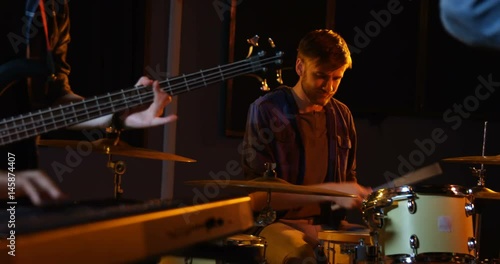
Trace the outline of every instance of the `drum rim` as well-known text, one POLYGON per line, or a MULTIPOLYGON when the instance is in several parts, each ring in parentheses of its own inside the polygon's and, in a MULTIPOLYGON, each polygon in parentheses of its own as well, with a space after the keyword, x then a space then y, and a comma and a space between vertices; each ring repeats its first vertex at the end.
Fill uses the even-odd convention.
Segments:
POLYGON ((370 198, 375 198, 379 199, 385 197, 392 198, 393 200, 402 199, 415 196, 415 194, 430 194, 444 196, 450 196, 465 197, 469 196, 467 188, 463 186, 459 185, 452 184, 432 185, 406 185, 389 188, 380 189, 370 194, 366 200, 370 200, 370 198), (390 193, 392 196, 388 197, 390 193))
POLYGON ((362 210, 366 211, 383 208, 391 206, 394 201, 398 201, 416 197, 417 199, 419 195, 429 195, 461 198, 470 197, 469 190, 461 185, 450 184, 432 185, 426 185, 405 185, 389 188, 380 189, 372 193, 363 201, 362 210))
POLYGON ((435 262, 442 262, 446 261, 446 263, 450 262, 451 263, 461 263, 470 264, 475 263, 476 258, 470 254, 457 253, 441 252, 428 252, 426 253, 421 253, 414 256, 410 254, 396 254, 386 255, 383 257, 392 261, 390 262, 394 264, 399 263, 413 263, 430 262, 434 263, 435 262))
POLYGON ((418 193, 423 194, 432 194, 436 195, 453 196, 464 197, 468 196, 468 189, 465 187, 460 185, 452 184, 445 184, 441 185, 417 185, 413 187, 413 189, 418 195, 418 193))
POLYGON ((266 241, 264 237, 248 234, 235 234, 237 235, 230 236, 225 239, 225 242, 228 243, 232 242, 233 243, 249 245, 265 245, 266 241))

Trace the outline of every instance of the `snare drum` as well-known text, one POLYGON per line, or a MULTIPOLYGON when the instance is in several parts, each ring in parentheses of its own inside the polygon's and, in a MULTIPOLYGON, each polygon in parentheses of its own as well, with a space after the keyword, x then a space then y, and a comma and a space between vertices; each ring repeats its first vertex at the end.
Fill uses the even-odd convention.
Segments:
POLYGON ((371 238, 369 232, 355 231, 338 231, 328 230, 326 231, 318 231, 318 237, 323 243, 325 255, 327 256, 328 262, 330 264, 355 264, 355 247, 360 244, 361 239, 365 245, 371 245, 371 238))
POLYGON ((450 262, 473 263, 474 257, 474 244, 472 206, 469 196, 464 188, 456 185, 432 186, 405 186, 388 189, 382 189, 370 194, 363 204, 363 217, 365 221, 378 235, 377 239, 382 251, 382 255, 394 262, 432 262, 445 263, 450 262))

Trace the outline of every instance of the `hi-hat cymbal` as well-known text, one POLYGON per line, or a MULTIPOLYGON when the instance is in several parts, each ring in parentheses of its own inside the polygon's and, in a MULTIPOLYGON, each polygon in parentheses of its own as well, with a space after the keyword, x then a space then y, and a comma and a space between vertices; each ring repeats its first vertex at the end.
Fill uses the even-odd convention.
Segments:
POLYGON ((87 141, 61 140, 40 140, 36 143, 40 146, 57 147, 83 148, 81 149, 91 148, 91 151, 111 155, 115 155, 151 159, 185 162, 196 162, 196 160, 168 153, 151 150, 143 148, 139 148, 133 147, 126 143, 121 141, 115 143, 115 139, 102 138, 91 142, 87 141))
POLYGON ((472 156, 456 157, 443 159, 443 161, 448 162, 464 163, 475 164, 496 165, 500 165, 500 155, 496 155, 498 156, 472 156))
POLYGON ((316 187, 301 185, 297 185, 289 183, 281 179, 275 178, 261 177, 251 180, 229 180, 225 181, 219 180, 201 180, 189 181, 185 182, 186 184, 197 185, 217 184, 223 186, 236 187, 240 187, 250 189, 253 191, 264 191, 301 194, 320 195, 329 196, 350 197, 355 198, 358 196, 350 194, 316 187))

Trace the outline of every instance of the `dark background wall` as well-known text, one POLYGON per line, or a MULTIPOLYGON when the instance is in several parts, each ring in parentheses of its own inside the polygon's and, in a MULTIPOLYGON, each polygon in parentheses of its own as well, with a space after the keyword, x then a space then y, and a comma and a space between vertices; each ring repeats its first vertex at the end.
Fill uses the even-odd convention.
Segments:
MULTIPOLYGON (((485 155, 498 155, 500 151, 499 95, 493 90, 488 98, 480 99, 475 93, 483 78, 500 82, 499 52, 480 50, 464 46, 445 33, 438 19, 436 1, 316 1, 312 4, 294 4, 289 1, 235 1, 237 13, 232 25, 228 0, 203 1, 183 0, 180 73, 190 73, 246 57, 245 39, 256 34, 272 37, 285 54, 284 74, 289 85, 294 85, 293 63, 295 47, 300 37, 312 28, 331 26, 342 34, 352 48, 354 68, 348 71, 337 96, 353 110, 359 137, 358 160, 359 181, 365 185, 375 187, 388 181, 386 175, 402 175, 413 169, 451 157, 482 155, 484 121, 488 121, 485 155), (435 129, 442 130, 444 138, 438 142, 432 137, 435 129), (459 104, 464 106, 461 114, 454 107, 459 104), (234 35, 229 34, 234 25, 234 35)), ((73 66, 72 83, 76 92, 89 96, 132 86, 141 74, 161 73, 166 73, 167 26, 152 26, 151 22, 168 24, 168 1, 130 1, 114 5, 106 2, 90 5, 80 1, 71 1, 73 41, 70 48, 70 60, 73 66), (164 17, 157 14, 164 9, 164 17), (158 27, 162 31, 149 31, 158 27), (143 60, 145 53, 149 59, 143 60)), ((211 188, 187 186, 183 181, 198 179, 241 179, 242 173, 238 163, 241 126, 245 123, 248 103, 261 94, 258 82, 248 77, 242 77, 232 83, 215 84, 177 97, 177 113, 176 154, 196 159, 197 163, 175 163, 175 175, 169 175, 174 185, 172 197, 186 199, 194 203, 230 195, 241 195, 241 191, 219 187, 211 188)), ((112 196, 112 173, 106 166, 107 156, 97 153, 85 154, 72 161, 70 151, 45 147, 41 150, 43 165, 65 191, 77 199, 98 199, 112 196), (70 170, 58 174, 54 169, 54 162, 70 165, 70 170)), ((160 198, 162 183, 162 165, 160 161, 134 158, 112 157, 127 161, 128 169, 123 179, 125 197, 136 199, 160 198)), ((432 185, 451 184, 472 187, 477 183, 467 164, 441 162, 444 173, 423 182, 432 185)), ((122 138, 135 146, 143 146, 160 151, 165 140, 160 127, 141 131, 127 131, 122 138)), ((500 192, 500 173, 498 165, 488 165, 486 169, 486 186, 500 192)), ((360 222, 360 212, 352 212, 351 221, 360 222)), ((77 134, 72 137, 89 139, 88 135, 77 134)))

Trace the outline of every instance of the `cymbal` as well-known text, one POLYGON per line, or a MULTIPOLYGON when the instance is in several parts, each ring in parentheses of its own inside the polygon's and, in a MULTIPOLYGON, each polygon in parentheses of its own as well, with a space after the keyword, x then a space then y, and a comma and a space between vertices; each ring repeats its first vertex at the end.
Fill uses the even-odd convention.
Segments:
POLYGON ((472 156, 456 157, 443 159, 443 161, 448 162, 464 163, 475 164, 496 165, 500 165, 500 155, 496 155, 498 156, 472 156))
POLYGON ((478 186, 471 188, 471 191, 470 191, 474 198, 478 199, 493 200, 500 200, 500 193, 494 191, 490 189, 483 186, 478 186))
POLYGON ((256 191, 265 191, 287 193, 302 194, 319 195, 330 196, 349 197, 354 198, 358 197, 357 195, 347 194, 347 193, 324 189, 323 188, 315 187, 304 185, 297 185, 289 183, 279 178, 260 177, 252 180, 229 180, 225 181, 219 180, 202 180, 186 181, 185 184, 198 185, 217 184, 222 186, 237 187, 247 188, 256 191))
POLYGON ((87 141, 63 140, 38 140, 37 144, 40 146, 57 147, 63 147, 80 148, 84 149, 91 148, 91 151, 111 155, 127 156, 130 157, 152 159, 185 162, 196 162, 196 160, 168 153, 151 150, 143 148, 139 148, 133 147, 126 143, 121 141, 115 143, 115 139, 102 138, 91 142, 87 141))

